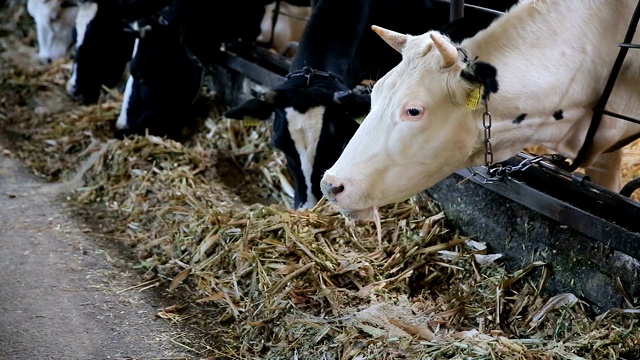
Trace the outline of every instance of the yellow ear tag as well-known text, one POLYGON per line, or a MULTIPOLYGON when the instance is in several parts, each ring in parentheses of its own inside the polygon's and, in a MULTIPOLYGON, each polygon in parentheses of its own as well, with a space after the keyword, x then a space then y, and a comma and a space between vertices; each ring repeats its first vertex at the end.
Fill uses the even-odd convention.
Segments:
POLYGON ((243 120, 243 125, 247 127, 256 127, 260 124, 260 120, 259 120, 255 118, 245 117, 243 120))
POLYGON ((470 109, 475 110, 477 107, 480 97, 480 88, 477 88, 470 92, 466 102, 466 107, 470 109))

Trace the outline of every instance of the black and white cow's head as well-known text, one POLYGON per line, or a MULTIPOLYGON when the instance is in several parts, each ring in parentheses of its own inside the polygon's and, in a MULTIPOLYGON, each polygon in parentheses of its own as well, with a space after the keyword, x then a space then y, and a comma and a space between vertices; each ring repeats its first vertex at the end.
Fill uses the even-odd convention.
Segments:
POLYGON ((68 93, 86 104, 97 103, 103 85, 107 87, 115 87, 121 80, 127 64, 131 60, 135 38, 132 31, 125 22, 120 8, 116 6, 116 2, 112 1, 91 0, 80 2, 75 27, 77 35, 76 42, 76 52, 71 75, 66 87, 68 93))
POLYGON ((153 21, 142 26, 138 26, 141 36, 135 41, 133 58, 130 65, 130 75, 125 86, 121 111, 115 126, 122 135, 133 134, 143 134, 147 131, 152 134, 163 136, 176 136, 183 127, 191 125, 185 123, 195 118, 193 104, 200 92, 204 73, 204 69, 196 58, 182 43, 179 29, 162 21, 153 21))
POLYGON ((123 103, 116 127, 121 134, 143 134, 147 132, 155 135, 181 138, 185 127, 192 128, 196 121, 199 109, 194 105, 198 99, 205 70, 221 53, 220 49, 223 44, 240 40, 254 41, 260 32, 260 21, 264 14, 264 0, 203 1, 185 0, 174 0, 168 8, 162 11, 160 19, 140 28, 147 29, 137 42, 131 64, 131 75, 126 84, 123 103), (224 17, 227 21, 213 21, 215 16, 224 17))
POLYGON ((225 117, 232 119, 256 118, 262 120, 270 119, 273 114, 273 127, 272 140, 274 147, 283 152, 287 160, 287 167, 294 180, 294 208, 312 208, 322 196, 319 184, 325 170, 332 166, 358 127, 357 118, 364 116, 369 111, 370 101, 369 95, 358 93, 347 87, 336 77, 330 73, 317 71, 306 67, 288 75, 285 82, 260 98, 254 98, 237 107, 226 112, 225 117))
POLYGON ((33 17, 36 27, 39 51, 38 52, 38 58, 45 63, 49 63, 53 61, 64 57, 71 46, 73 42, 73 29, 78 9, 76 0, 28 0, 27 5, 27 11, 33 17))

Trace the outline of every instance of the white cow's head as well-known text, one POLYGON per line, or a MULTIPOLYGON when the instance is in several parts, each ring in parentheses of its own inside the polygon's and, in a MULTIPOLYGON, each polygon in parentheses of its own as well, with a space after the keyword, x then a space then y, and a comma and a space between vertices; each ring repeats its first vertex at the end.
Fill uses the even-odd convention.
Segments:
POLYGON ((28 12, 34 19, 36 27, 39 51, 38 56, 40 60, 46 63, 56 60, 65 56, 73 41, 73 30, 78 9, 77 0, 28 0, 27 5, 28 12))
POLYGON ((497 90, 496 70, 493 66, 477 61, 466 61, 449 39, 437 32, 429 32, 420 36, 404 35, 374 26, 374 30, 390 45, 402 54, 402 62, 381 78, 374 86, 371 99, 371 110, 338 160, 324 175, 321 186, 325 197, 336 204, 344 214, 360 218, 370 216, 372 208, 404 200, 431 186, 455 171, 470 165, 481 164, 484 157, 484 149, 481 105, 474 111, 467 108, 466 103, 470 93, 475 89, 479 89, 485 97, 497 90))

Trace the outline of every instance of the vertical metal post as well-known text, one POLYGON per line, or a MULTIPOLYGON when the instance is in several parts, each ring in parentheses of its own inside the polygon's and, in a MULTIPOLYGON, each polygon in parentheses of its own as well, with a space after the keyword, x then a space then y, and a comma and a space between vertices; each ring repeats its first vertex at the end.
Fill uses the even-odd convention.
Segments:
POLYGON ((453 21, 458 19, 464 16, 464 0, 450 0, 450 21, 453 21))

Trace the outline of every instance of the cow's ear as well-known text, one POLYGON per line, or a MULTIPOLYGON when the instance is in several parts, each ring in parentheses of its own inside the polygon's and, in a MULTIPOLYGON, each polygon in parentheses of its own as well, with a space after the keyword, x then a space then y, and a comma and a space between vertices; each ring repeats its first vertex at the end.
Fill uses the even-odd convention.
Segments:
POLYGON ((133 26, 127 23, 123 24, 123 32, 135 38, 137 38, 142 39, 147 36, 153 31, 153 27, 149 24, 145 25, 141 27, 133 26))
POLYGON ((370 94, 365 94, 350 90, 342 91, 334 93, 334 102, 338 104, 345 109, 345 111, 355 118, 360 117, 365 115, 370 111, 371 101, 370 94))
POLYGON ((481 61, 473 61, 461 72, 461 77, 467 81, 481 85, 483 89, 482 98, 487 99, 491 93, 497 93, 499 87, 497 77, 497 69, 491 64, 481 61))
POLYGON ((363 117, 369 113, 371 106, 371 98, 370 94, 358 94, 356 93, 351 100, 348 105, 348 110, 349 114, 355 118, 363 117))
POLYGON ((223 116, 230 119, 241 120, 245 120, 245 118, 257 119, 262 120, 269 120, 275 109, 271 103, 255 98, 247 101, 241 105, 225 112, 223 116))

